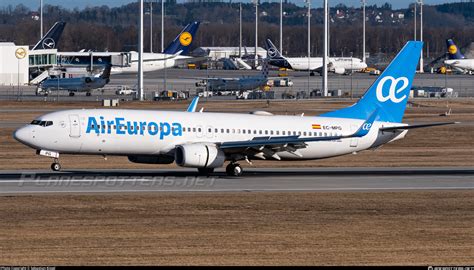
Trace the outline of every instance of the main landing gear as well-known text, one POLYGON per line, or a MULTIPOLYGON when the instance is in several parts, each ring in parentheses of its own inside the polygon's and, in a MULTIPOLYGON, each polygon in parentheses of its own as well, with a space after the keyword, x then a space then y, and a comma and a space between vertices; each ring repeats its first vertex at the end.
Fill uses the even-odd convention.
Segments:
POLYGON ((61 170, 61 166, 58 159, 55 159, 53 163, 51 165, 51 169, 54 171, 59 171, 61 170))
POLYGON ((243 172, 243 170, 241 166, 237 163, 232 162, 228 164, 226 168, 226 172, 228 176, 241 176, 243 172))

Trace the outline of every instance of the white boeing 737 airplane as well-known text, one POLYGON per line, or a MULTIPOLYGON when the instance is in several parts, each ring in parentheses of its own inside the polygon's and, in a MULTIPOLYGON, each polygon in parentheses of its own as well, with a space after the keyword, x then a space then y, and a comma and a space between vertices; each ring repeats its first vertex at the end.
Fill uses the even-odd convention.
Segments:
POLYGON ((349 154, 373 148, 403 138, 409 129, 448 124, 452 123, 434 123, 419 125, 409 125, 401 123, 423 44, 422 42, 410 41, 358 102, 349 107, 316 116, 278 116, 263 112, 250 114, 195 112, 198 99, 194 99, 187 112, 140 110, 99 109, 64 110, 46 114, 35 119, 32 123, 17 130, 14 134, 15 139, 37 150, 38 154, 53 158, 52 170, 60 171, 59 156, 65 154, 112 155, 128 156, 130 162, 154 164, 166 164, 174 162, 179 166, 197 168, 202 175, 212 173, 214 169, 223 166, 226 161, 230 161, 226 169, 227 175, 238 176, 242 174, 242 168, 237 162, 243 160, 248 161, 258 159, 285 160, 297 160, 320 159, 349 154))

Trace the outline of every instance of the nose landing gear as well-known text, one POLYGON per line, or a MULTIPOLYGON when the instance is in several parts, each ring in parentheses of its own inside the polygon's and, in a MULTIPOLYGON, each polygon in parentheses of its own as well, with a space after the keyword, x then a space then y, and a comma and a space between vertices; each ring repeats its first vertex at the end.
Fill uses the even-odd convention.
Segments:
POLYGON ((226 168, 226 172, 228 176, 241 176, 243 172, 243 170, 241 166, 237 163, 232 162, 228 164, 226 168))

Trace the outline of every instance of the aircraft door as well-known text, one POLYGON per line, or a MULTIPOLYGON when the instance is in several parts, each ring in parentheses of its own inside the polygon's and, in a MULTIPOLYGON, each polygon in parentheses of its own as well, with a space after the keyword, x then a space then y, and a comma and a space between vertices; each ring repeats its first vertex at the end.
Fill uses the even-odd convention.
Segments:
POLYGON ((75 115, 69 115, 70 125, 70 137, 77 138, 79 138, 81 134, 80 125, 79 116, 74 114, 75 115))
MULTIPOLYGON (((359 138, 351 138, 350 147, 357 147, 358 145, 359 138)), ((359 127, 355 125, 351 125, 351 133, 353 133, 357 131, 359 127)))

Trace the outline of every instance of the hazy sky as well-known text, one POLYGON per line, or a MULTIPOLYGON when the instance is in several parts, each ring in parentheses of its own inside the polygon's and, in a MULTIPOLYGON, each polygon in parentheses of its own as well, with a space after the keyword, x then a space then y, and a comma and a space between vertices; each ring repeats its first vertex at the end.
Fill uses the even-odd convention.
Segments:
MULTIPOLYGON (((94 6, 107 5, 111 7, 120 6, 125 3, 136 2, 133 0, 43 0, 44 4, 60 5, 68 8, 72 8, 76 7, 83 8, 87 6, 94 6)), ((380 5, 386 2, 391 3, 394 8, 406 8, 411 3, 416 1, 414 0, 366 0, 369 5, 375 4, 380 5)), ((12 5, 14 6, 21 3, 30 8, 31 9, 36 9, 39 5, 40 0, 0 0, 0 6, 12 5)), ((335 5, 339 3, 342 3, 348 6, 360 6, 360 0, 329 0, 331 5, 335 5)), ((460 2, 460 0, 424 0, 425 4, 437 4, 451 2, 460 2)), ((311 0, 313 6, 317 7, 322 6, 322 0, 311 0)), ((303 4, 304 0, 289 0, 292 2, 303 4)), ((279 0, 259 0, 264 2, 268 1, 279 2, 279 0)), ((242 0, 242 2, 249 2, 252 0, 242 0)), ((160 0, 153 0, 156 2, 160 2, 160 0)), ((182 2, 185 0, 178 0, 178 2, 182 2)), ((240 2, 235 0, 232 2, 240 2)), ((224 1, 228 3, 228 0, 224 1)))

